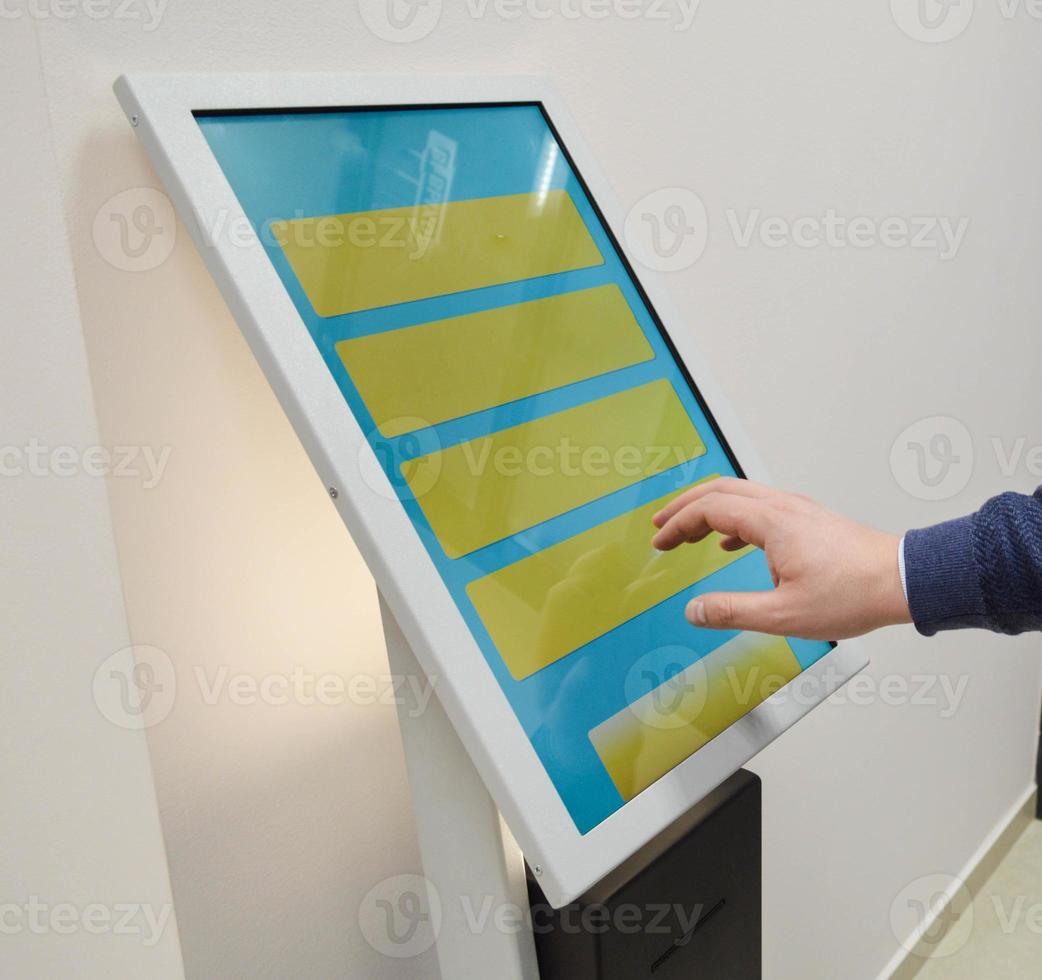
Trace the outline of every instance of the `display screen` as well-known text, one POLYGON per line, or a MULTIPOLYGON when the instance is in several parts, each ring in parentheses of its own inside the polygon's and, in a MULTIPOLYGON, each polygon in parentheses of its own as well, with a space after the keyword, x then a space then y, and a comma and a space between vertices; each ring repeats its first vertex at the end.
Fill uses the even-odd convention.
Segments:
MULTIPOLYGON (((718 475, 742 475, 732 456, 542 106, 529 104, 197 113, 197 122, 385 474, 580 833, 585 834, 829 651, 827 643, 695 629, 684 618, 685 603, 703 591, 772 588, 766 560, 756 549, 724 552, 717 536, 661 555, 651 548, 651 515, 685 486, 718 475)), ((373 492, 387 492, 384 480, 370 479, 373 492)))

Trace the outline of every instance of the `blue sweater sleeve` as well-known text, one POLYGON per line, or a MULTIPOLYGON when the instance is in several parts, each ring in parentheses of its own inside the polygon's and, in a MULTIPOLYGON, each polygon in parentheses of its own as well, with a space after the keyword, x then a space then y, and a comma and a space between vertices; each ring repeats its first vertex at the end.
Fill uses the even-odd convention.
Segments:
POLYGON ((907 593, 911 615, 918 630, 926 636, 948 629, 983 628, 1010 634, 1042 629, 1042 486, 1031 496, 1007 492, 988 501, 976 514, 910 532, 905 537, 904 556, 907 593))

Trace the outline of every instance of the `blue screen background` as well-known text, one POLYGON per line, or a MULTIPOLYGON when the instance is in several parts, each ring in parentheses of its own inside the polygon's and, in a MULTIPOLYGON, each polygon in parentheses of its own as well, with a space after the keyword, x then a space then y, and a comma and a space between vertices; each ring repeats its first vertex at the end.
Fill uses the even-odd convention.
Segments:
MULTIPOLYGON (((682 615, 691 596, 707 591, 772 588, 763 554, 755 551, 519 683, 512 678, 464 591, 469 581, 711 474, 733 475, 735 471, 538 106, 508 106, 199 116, 199 125, 340 390, 369 439, 404 508, 581 834, 589 831, 624 804, 589 739, 588 732, 655 684, 633 680, 635 670, 662 683, 737 634, 693 629, 682 615), (421 161, 432 132, 440 142, 456 145, 449 201, 561 188, 567 189, 606 262, 601 266, 327 318, 316 315, 286 258, 268 231, 271 221, 414 205, 422 182, 421 161), (448 559, 398 470, 404 460, 659 378, 669 378, 707 447, 706 455, 455 560, 448 559), (396 438, 381 437, 334 347, 339 340, 609 283, 619 285, 656 355, 651 361, 396 438)), ((804 669, 828 652, 829 644, 791 639, 790 644, 804 669)))

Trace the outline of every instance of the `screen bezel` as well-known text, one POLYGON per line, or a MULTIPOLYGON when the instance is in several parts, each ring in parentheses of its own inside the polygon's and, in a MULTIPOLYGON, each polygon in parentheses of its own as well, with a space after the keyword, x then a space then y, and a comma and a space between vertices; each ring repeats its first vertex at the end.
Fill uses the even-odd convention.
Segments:
POLYGON ((212 233, 247 219, 195 119, 201 115, 276 112, 321 112, 537 104, 724 450, 740 474, 765 483, 766 471, 699 356, 690 331, 666 327, 684 322, 665 295, 662 275, 637 269, 619 234, 623 215, 559 97, 543 79, 509 77, 252 74, 248 75, 124 75, 115 90, 252 350, 326 486, 339 490, 334 503, 368 564, 380 590, 425 671, 492 796, 529 861, 543 870, 539 883, 552 905, 565 905, 622 862, 867 664, 858 643, 846 641, 586 834, 580 834, 389 483, 377 493, 370 487, 375 460, 370 446, 259 241, 230 241, 212 233), (792 697, 794 684, 810 685, 814 696, 792 697))

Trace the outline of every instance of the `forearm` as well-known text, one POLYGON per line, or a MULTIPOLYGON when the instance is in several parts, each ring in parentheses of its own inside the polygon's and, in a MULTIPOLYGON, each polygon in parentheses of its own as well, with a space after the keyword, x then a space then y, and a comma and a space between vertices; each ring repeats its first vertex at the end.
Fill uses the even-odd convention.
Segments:
POLYGON ((1042 629, 1042 487, 1032 496, 1007 493, 991 499, 976 514, 907 533, 904 543, 905 582, 910 611, 917 629, 927 636, 946 629, 981 628, 1009 634, 1042 629))

